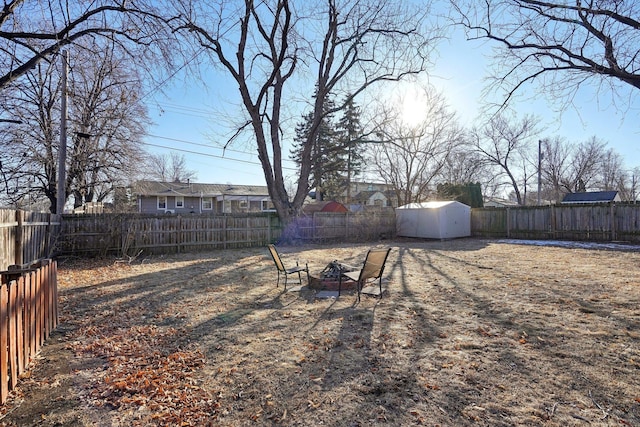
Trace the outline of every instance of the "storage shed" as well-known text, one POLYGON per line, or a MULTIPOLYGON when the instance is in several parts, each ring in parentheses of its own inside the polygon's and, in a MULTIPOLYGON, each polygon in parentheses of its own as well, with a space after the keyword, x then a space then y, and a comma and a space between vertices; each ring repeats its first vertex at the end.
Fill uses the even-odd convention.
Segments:
POLYGON ((471 236, 471 207, 456 201, 432 201, 434 202, 414 203, 402 206, 396 209, 397 236, 443 239, 471 236))

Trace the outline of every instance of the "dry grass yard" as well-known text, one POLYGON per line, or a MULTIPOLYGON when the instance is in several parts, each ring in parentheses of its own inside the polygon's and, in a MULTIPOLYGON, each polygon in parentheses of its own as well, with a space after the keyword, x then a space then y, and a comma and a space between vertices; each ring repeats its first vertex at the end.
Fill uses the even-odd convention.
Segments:
POLYGON ((111 260, 62 260, 59 265, 62 323, 43 349, 35 365, 2 409, 0 423, 9 426, 270 426, 368 426, 372 425, 485 426, 640 426, 640 251, 606 250, 531 246, 475 239, 449 241, 394 240, 368 245, 280 247, 284 260, 306 259, 316 273, 333 259, 359 265, 369 247, 393 247, 384 277, 389 290, 382 300, 364 296, 358 304, 352 291, 337 299, 317 299, 312 291, 286 292, 276 286, 276 271, 264 247, 140 259, 131 264, 111 260))

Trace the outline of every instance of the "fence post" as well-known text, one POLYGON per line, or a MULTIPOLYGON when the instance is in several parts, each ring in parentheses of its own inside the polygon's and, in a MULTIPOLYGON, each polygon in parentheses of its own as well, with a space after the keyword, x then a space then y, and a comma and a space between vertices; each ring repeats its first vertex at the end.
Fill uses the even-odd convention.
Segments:
POLYGON ((183 240, 182 235, 183 234, 182 229, 182 216, 178 215, 177 231, 176 232, 178 233, 176 241, 177 247, 177 252, 181 254, 181 248, 183 240))
POLYGON ((550 205, 550 219, 551 235, 553 239, 557 239, 557 225, 556 216, 555 205, 551 204, 553 205, 550 205))
POLYGON ((227 216, 224 212, 223 215, 223 237, 222 235, 223 241, 223 249, 227 250, 227 216))
POLYGON ((508 206, 506 209, 506 237, 509 238, 510 238, 510 209, 508 206))
POLYGON ((8 316, 8 286, 11 284, 4 284, 0 286, 0 383, 0 403, 5 403, 8 395, 9 376, 8 367, 8 316))
POLYGON ((616 223, 615 219, 616 211, 616 205, 613 201, 610 205, 610 219, 611 225, 610 223, 611 235, 611 241, 615 241, 617 237, 616 234, 616 223))

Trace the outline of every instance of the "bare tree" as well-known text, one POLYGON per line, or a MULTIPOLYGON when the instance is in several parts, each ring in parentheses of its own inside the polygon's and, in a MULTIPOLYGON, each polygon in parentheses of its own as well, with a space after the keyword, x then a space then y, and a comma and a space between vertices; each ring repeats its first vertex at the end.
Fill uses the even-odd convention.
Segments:
POLYGON ((621 199, 625 201, 637 202, 640 195, 640 168, 637 167, 633 169, 628 171, 624 171, 619 178, 617 189, 620 193, 621 199))
POLYGON ((542 91, 557 100, 564 99, 566 103, 571 102, 574 94, 586 81, 592 80, 601 85, 603 90, 612 90, 615 94, 618 82, 640 90, 640 22, 638 18, 638 3, 634 0, 604 1, 595 0, 555 1, 525 0, 487 0, 483 1, 451 0, 459 16, 459 23, 466 28, 469 39, 488 39, 498 42, 503 48, 496 56, 493 84, 489 90, 504 89, 504 107, 514 95, 528 84, 537 83, 542 91))
POLYGON ((471 149, 465 137, 461 143, 453 147, 447 157, 438 178, 443 182, 453 184, 464 184, 474 182, 487 182, 490 178, 487 173, 487 161, 478 152, 471 149))
POLYGON ((21 79, 19 87, 13 85, 10 90, 5 89, 3 94, 6 108, 10 109, 20 124, 6 127, 5 131, 0 133, 3 173, 5 180, 5 195, 9 203, 19 206, 21 201, 25 199, 28 190, 36 200, 41 197, 52 202, 51 212, 55 212, 57 167, 57 158, 59 139, 59 126, 54 125, 56 119, 59 115, 58 95, 60 90, 58 77, 55 64, 40 63, 21 79))
POLYGON ((612 149, 608 149, 605 142, 593 137, 581 143, 572 144, 559 137, 552 137, 542 141, 542 153, 543 157, 541 171, 546 193, 551 200, 561 201, 565 194, 574 192, 619 190, 624 191, 625 184, 630 181, 624 169, 622 156, 612 149))
MULTIPOLYGON (((54 57, 63 47, 72 45, 87 37, 106 39, 126 45, 130 48, 140 45, 147 47, 136 52, 136 56, 145 57, 151 52, 152 43, 163 37, 170 37, 170 33, 164 31, 163 22, 155 8, 155 2, 143 0, 128 1, 110 0, 99 0, 89 3, 65 0, 54 2, 43 2, 36 0, 8 0, 0 12, 0 89, 4 88, 31 70, 41 61, 54 57)), ((165 60, 171 58, 165 54, 165 60)))
POLYGON ((563 186, 566 179, 571 161, 571 154, 572 148, 565 139, 557 136, 552 138, 548 138, 541 141, 541 177, 544 183, 543 191, 546 199, 560 202, 567 191, 563 186))
POLYGON ((511 119, 504 115, 496 115, 484 127, 472 130, 472 143, 476 151, 491 165, 497 169, 499 175, 506 179, 505 184, 512 190, 519 205, 526 204, 527 185, 528 181, 533 175, 530 170, 535 168, 530 153, 530 147, 538 132, 536 125, 536 119, 530 115, 524 117, 520 120, 511 119))
POLYGON ((152 154, 148 156, 146 168, 146 177, 155 180, 165 182, 186 182, 197 179, 197 172, 193 170, 188 169, 187 162, 185 156, 173 151, 168 154, 152 154))
POLYGON ((351 100, 378 83, 420 73, 425 70, 429 51, 433 48, 433 32, 422 27, 427 8, 421 4, 421 10, 390 0, 328 0, 306 3, 286 0, 203 3, 184 1, 182 12, 185 19, 179 28, 187 37, 195 36, 199 44, 237 85, 246 120, 242 127, 251 129, 269 192, 279 216, 285 223, 297 214, 309 190, 309 181, 311 150, 323 116, 341 110, 351 100), (291 199, 286 190, 282 166, 284 106, 288 106, 293 89, 306 82, 313 83, 307 92, 307 100, 311 102, 311 93, 315 93, 311 108, 313 121, 307 135, 308 141, 301 153, 300 172, 295 193, 291 199), (331 109, 324 108, 329 92, 345 101, 331 109))
MULTIPOLYGON (((141 88, 140 77, 128 67, 127 57, 113 45, 109 46, 91 41, 74 55, 69 78, 69 144, 67 154, 67 168, 65 188, 65 199, 73 193, 76 207, 87 201, 103 201, 112 194, 114 187, 124 185, 129 178, 136 162, 143 154, 140 141, 148 121, 146 108, 133 88, 141 88)), ((42 62, 11 86, 11 90, 5 89, 7 105, 23 123, 13 126, 0 142, 4 152, 10 153, 3 163, 3 170, 8 178, 7 192, 13 202, 23 199, 26 192, 31 192, 36 198, 43 197, 50 201, 50 209, 55 213, 57 198, 57 165, 60 139, 59 134, 60 101, 61 95, 59 61, 42 62)))
POLYGON ((599 174, 601 170, 601 166, 606 154, 606 143, 593 137, 588 140, 578 145, 573 153, 569 166, 568 174, 563 181, 563 186, 567 192, 582 192, 598 189, 599 174))
POLYGON ((463 131, 457 123, 455 114, 448 109, 441 94, 433 92, 425 91, 425 116, 422 122, 412 126, 406 124, 398 112, 388 105, 380 115, 381 121, 378 132, 381 142, 372 146, 373 163, 376 171, 385 183, 389 184, 396 194, 398 205, 427 200, 434 187, 434 180, 440 176, 448 161, 450 152, 463 141, 463 131))

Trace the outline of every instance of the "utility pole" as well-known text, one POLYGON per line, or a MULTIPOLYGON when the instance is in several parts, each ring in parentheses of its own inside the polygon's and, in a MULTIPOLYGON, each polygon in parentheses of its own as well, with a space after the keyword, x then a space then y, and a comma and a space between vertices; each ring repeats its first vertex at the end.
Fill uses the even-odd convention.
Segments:
POLYGON ((65 194, 66 192, 66 162, 67 140, 67 88, 68 66, 68 52, 63 50, 62 55, 63 63, 62 84, 62 88, 60 134, 60 140, 58 158, 58 170, 57 191, 56 214, 64 214, 64 207, 66 200, 65 194))

